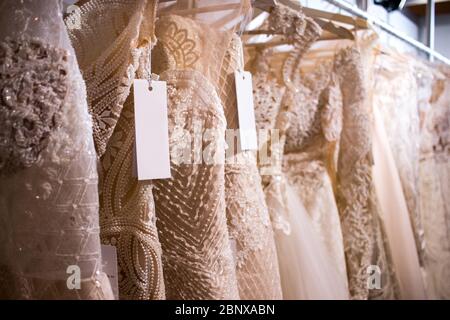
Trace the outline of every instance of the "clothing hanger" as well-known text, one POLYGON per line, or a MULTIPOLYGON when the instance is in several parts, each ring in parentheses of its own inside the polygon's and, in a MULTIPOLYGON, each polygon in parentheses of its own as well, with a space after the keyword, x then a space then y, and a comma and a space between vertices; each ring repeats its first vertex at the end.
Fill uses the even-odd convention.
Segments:
MULTIPOLYGON (((273 7, 279 3, 284 5, 296 11, 301 11, 314 20, 324 30, 335 35, 340 38, 349 39, 354 40, 353 33, 347 29, 341 26, 334 24, 333 21, 343 23, 345 20, 347 24, 354 25, 356 24, 353 18, 347 16, 336 14, 331 14, 328 12, 314 9, 310 10, 307 8, 300 5, 289 0, 255 0, 254 7, 267 12, 270 13, 273 7)), ((360 19, 361 20, 365 22, 364 20, 360 19)))

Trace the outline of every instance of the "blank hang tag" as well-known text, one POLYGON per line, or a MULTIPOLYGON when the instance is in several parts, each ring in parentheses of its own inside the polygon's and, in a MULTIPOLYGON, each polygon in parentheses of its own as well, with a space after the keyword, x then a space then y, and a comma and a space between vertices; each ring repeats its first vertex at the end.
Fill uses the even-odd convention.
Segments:
POLYGON ((252 76, 250 72, 243 71, 235 71, 235 79, 237 100, 238 116, 239 126, 240 144, 241 150, 257 150, 257 137, 255 120, 253 99, 252 76))
POLYGON ((167 97, 167 89, 165 81, 152 81, 150 90, 148 81, 143 79, 134 79, 134 102, 135 124, 135 166, 133 170, 139 180, 162 179, 171 177, 170 166, 168 124, 167 97))
POLYGON ((107 276, 110 282, 115 300, 119 300, 118 283, 118 273, 117 252, 115 246, 107 245, 101 245, 102 263, 103 271, 107 276))

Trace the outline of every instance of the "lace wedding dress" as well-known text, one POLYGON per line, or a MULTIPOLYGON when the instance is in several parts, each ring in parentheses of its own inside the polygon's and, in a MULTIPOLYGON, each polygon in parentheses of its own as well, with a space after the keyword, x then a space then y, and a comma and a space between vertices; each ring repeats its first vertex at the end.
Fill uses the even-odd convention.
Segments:
MULTIPOLYGON (((373 142, 374 164, 374 169, 373 173, 376 191, 392 254, 392 259, 398 276, 401 299, 422 299, 426 297, 415 239, 411 222, 416 221, 418 226, 422 225, 421 221, 417 219, 418 189, 418 152, 417 148, 419 123, 418 122, 418 111, 414 106, 414 100, 411 96, 416 95, 416 90, 407 90, 415 86, 415 80, 409 72, 409 65, 401 62, 400 57, 395 56, 379 55, 376 59, 377 70, 375 74, 373 98, 374 130, 373 142), (390 129, 388 135, 383 122, 382 113, 390 129), (408 208, 414 210, 410 220, 408 208), (396 158, 389 145, 393 145, 392 150, 396 150, 396 158), (395 80, 396 75, 403 77, 395 80), (405 194, 410 195, 405 199, 405 194), (392 142, 389 144, 389 136, 392 142)), ((423 233, 419 239, 423 242, 423 233)))
POLYGON ((224 109, 227 125, 227 131, 231 135, 227 141, 228 145, 225 162, 225 195, 228 224, 231 239, 236 243, 236 269, 240 298, 256 300, 278 299, 282 298, 279 270, 272 226, 262 187, 261 180, 258 170, 256 155, 254 151, 243 151, 239 149, 239 145, 235 145, 233 138, 238 132, 237 108, 234 71, 243 69, 242 42, 236 34, 232 39, 228 50, 224 58, 219 85, 219 93, 224 109))
POLYGON ((225 189, 225 174, 224 159, 226 120, 222 103, 218 94, 218 86, 223 60, 231 39, 232 32, 219 30, 210 25, 177 15, 166 15, 158 19, 156 26, 157 45, 152 53, 152 63, 155 71, 168 85, 169 129, 172 179, 155 181, 154 192, 157 216, 157 224, 163 251, 165 281, 167 298, 172 299, 239 299, 239 293, 235 267, 227 224, 225 189))
POLYGON ((275 234, 283 293, 283 299, 348 299, 348 291, 345 273, 340 273, 325 244, 317 233, 310 215, 304 207, 297 191, 282 171, 284 145, 286 140, 286 133, 292 124, 292 110, 299 98, 298 91, 294 85, 294 70, 309 47, 320 35, 321 30, 316 23, 299 12, 294 11, 282 5, 278 5, 272 10, 267 26, 269 30, 284 34, 293 44, 295 49, 282 64, 279 68, 271 68, 271 58, 273 54, 270 49, 265 49, 261 52, 257 52, 254 62, 254 94, 257 125, 259 130, 268 130, 275 134, 272 138, 262 142, 272 155, 269 161, 260 161, 260 169, 265 187, 266 198, 271 216, 275 234), (279 139, 274 138, 279 132, 279 139), (271 70, 282 70, 275 73, 271 70))
POLYGON ((96 161, 90 119, 87 108, 84 84, 62 20, 62 9, 58 0, 42 1, 2 1, 0 5, 0 88, 1 92, 0 113, 1 130, 0 149, 0 298, 17 299, 113 299, 109 281, 102 271, 102 263, 99 233, 96 161))
POLYGON ((154 25, 157 1, 149 0, 91 0, 82 6, 80 15, 75 11, 66 21, 69 27, 80 24, 79 28, 70 28, 70 36, 76 52, 87 87, 89 109, 94 121, 94 138, 100 162, 99 170, 101 179, 99 184, 100 200, 100 222, 102 243, 116 246, 118 259, 119 295, 121 299, 165 299, 165 290, 162 272, 161 249, 155 222, 155 211, 152 190, 153 186, 151 181, 138 181, 133 174, 133 153, 135 141, 133 95, 130 88, 135 78, 151 80, 150 59, 151 49, 155 42, 154 25))

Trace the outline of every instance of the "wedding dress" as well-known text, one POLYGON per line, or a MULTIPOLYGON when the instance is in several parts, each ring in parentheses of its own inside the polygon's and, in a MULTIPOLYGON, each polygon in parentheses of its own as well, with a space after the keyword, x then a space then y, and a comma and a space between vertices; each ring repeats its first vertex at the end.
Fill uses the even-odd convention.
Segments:
POLYGON ((339 84, 333 71, 333 62, 326 59, 318 68, 307 73, 300 73, 300 65, 297 69, 294 83, 300 92, 291 113, 291 123, 286 133, 286 141, 283 170, 301 198, 309 215, 313 222, 315 230, 325 244, 329 255, 338 269, 340 277, 347 281, 347 275, 343 243, 343 239, 338 211, 334 194, 336 148, 342 127, 342 103, 339 84))
POLYGON ((241 151, 239 144, 235 146, 233 138, 238 129, 237 108, 234 71, 243 69, 242 43, 238 36, 234 35, 224 59, 219 86, 219 93, 224 109, 228 130, 231 140, 227 139, 228 145, 225 162, 225 192, 226 208, 230 237, 236 244, 236 269, 240 299, 282 299, 279 270, 273 231, 257 165, 257 159, 254 151, 241 151))
POLYGON ((373 163, 369 95, 368 85, 371 66, 369 52, 369 43, 361 41, 360 48, 350 47, 339 51, 335 59, 335 68, 341 89, 343 106, 342 113, 343 117, 339 148, 337 171, 337 202, 340 215, 345 249, 350 292, 353 299, 390 299, 398 297, 398 282, 393 268, 389 246, 379 212, 379 208, 373 183, 372 168, 373 163), (370 270, 374 268, 380 270, 382 286, 378 288, 368 286, 370 270), (366 62, 363 69, 362 61, 366 62))
POLYGON ((161 248, 156 227, 154 202, 152 192, 153 185, 151 181, 138 181, 133 172, 133 153, 135 141, 133 93, 129 91, 135 78, 151 80, 150 57, 151 48, 156 41, 154 34, 154 25, 157 1, 152 0, 92 0, 81 6, 79 15, 76 11, 66 19, 69 28, 69 32, 87 87, 89 110, 93 118, 94 138, 100 163, 99 167, 100 179, 99 187, 100 199, 100 223, 102 243, 116 247, 118 260, 118 275, 119 295, 121 299, 165 299, 165 291, 161 258, 161 248))
MULTIPOLYGON (((418 256, 411 224, 409 218, 408 209, 401 185, 400 178, 388 140, 384 127, 380 113, 378 109, 378 104, 374 102, 373 113, 374 111, 374 134, 373 143, 374 165, 373 173, 375 186, 380 205, 380 211, 384 221, 394 264, 399 281, 400 297, 404 299, 425 299, 426 297, 418 256)), ((380 90, 379 93, 388 94, 387 90, 380 90)), ((376 89, 380 89, 377 85, 376 89)))
POLYGON ((449 212, 446 203, 448 199, 448 180, 444 181, 448 175, 448 161, 449 157, 448 148, 448 130, 449 126, 448 91, 450 73, 436 75, 431 68, 422 65, 416 66, 418 87, 418 103, 421 114, 420 161, 419 167, 420 199, 420 210, 423 221, 426 242, 425 251, 425 264, 427 292, 430 299, 450 299, 450 265, 449 212), (443 170, 447 165, 447 173, 443 170))
POLYGON ((1 132, 0 157, 0 299, 113 299, 109 280, 103 272, 99 232, 96 161, 90 119, 87 108, 85 88, 62 18, 62 9, 58 0, 42 1, 2 1, 0 5, 0 88, 1 92, 0 111, 1 132))
POLYGON ((154 190, 157 218, 157 224, 163 251, 165 281, 167 298, 172 299, 239 299, 239 291, 227 222, 225 168, 224 164, 226 119, 222 102, 219 96, 219 84, 224 57, 230 44, 233 32, 215 28, 210 24, 200 22, 190 18, 169 14, 159 18, 156 25, 156 33, 158 43, 153 52, 152 59, 154 70, 168 85, 169 129, 172 179, 156 180, 154 190))
POLYGON ((417 107, 417 86, 414 75, 415 71, 406 58, 394 52, 390 52, 389 55, 379 55, 375 61, 374 92, 374 106, 379 110, 389 140, 389 144, 392 151, 401 181, 403 192, 406 198, 409 213, 414 233, 416 245, 421 263, 423 265, 423 253, 425 249, 424 234, 419 205, 419 128, 419 113, 417 107))
POLYGON ((311 218, 304 207, 297 191, 288 180, 282 170, 284 144, 286 140, 286 132, 291 124, 292 109, 299 97, 298 92, 293 85, 293 71, 309 47, 319 36, 321 31, 318 25, 312 20, 304 16, 302 12, 298 12, 278 4, 272 11, 269 17, 267 26, 269 30, 283 34, 293 43, 295 50, 283 63, 281 68, 271 68, 271 57, 273 53, 270 49, 265 49, 261 52, 257 52, 254 63, 254 94, 257 125, 259 130, 271 130, 275 133, 279 133, 279 139, 268 139, 259 143, 269 148, 272 155, 270 161, 260 161, 260 169, 265 187, 265 193, 274 229, 278 256, 283 294, 283 299, 348 299, 348 289, 346 283, 346 275, 339 272, 338 268, 327 250, 326 245, 318 235, 311 218), (271 70, 282 70, 279 74, 271 70))

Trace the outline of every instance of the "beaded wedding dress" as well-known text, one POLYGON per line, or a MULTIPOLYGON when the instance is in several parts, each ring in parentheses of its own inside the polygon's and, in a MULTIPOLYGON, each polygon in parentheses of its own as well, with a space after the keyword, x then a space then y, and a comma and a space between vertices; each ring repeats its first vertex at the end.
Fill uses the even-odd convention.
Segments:
POLYGON ((85 87, 62 18, 62 8, 58 0, 38 1, 25 0, 21 1, 1 1, 0 6, 0 87, 1 93, 0 120, 2 128, 0 137, 0 298, 17 299, 113 299, 112 293, 108 278, 102 271, 101 251, 99 233, 97 179, 95 151, 92 138, 91 121, 87 109, 85 87))
POLYGON ((224 31, 190 18, 169 14, 159 18, 156 25, 156 35, 159 41, 152 54, 152 63, 154 70, 168 86, 169 129, 172 179, 156 180, 154 190, 157 218, 157 224, 163 251, 164 273, 167 299, 239 299, 239 292, 234 261, 227 224, 225 186, 225 170, 224 161, 226 120, 222 103, 218 94, 218 86, 224 57, 230 43, 232 31, 224 31))
POLYGON ((100 177, 99 189, 100 197, 100 222, 102 243, 115 246, 117 250, 119 295, 120 299, 165 299, 165 290, 162 272, 161 251, 155 220, 155 212, 151 181, 138 181, 133 172, 133 153, 135 141, 133 92, 129 90, 135 78, 151 80, 150 57, 151 48, 156 41, 154 34, 154 25, 157 1, 151 0, 92 0, 81 6, 80 13, 75 12, 65 20, 69 27, 69 32, 87 87, 89 110, 93 117, 94 138, 100 163, 99 169, 100 177))
POLYGON ((374 127, 373 145, 374 161, 374 169, 373 173, 376 191, 392 254, 392 260, 398 276, 401 299, 422 299, 426 297, 419 260, 419 256, 415 239, 424 247, 423 238, 423 231, 416 234, 415 238, 411 222, 416 221, 416 230, 420 230, 422 223, 418 216, 418 166, 419 121, 417 108, 414 108, 416 100, 416 82, 411 71, 408 61, 401 60, 401 56, 392 53, 388 55, 377 55, 375 63, 377 72, 374 77, 373 103, 374 127))
POLYGON ((336 148, 342 127, 342 102, 339 84, 334 73, 332 61, 326 60, 316 69, 307 73, 301 73, 298 67, 295 73, 294 83, 299 92, 291 113, 291 124, 286 133, 286 141, 283 170, 301 198, 319 236, 326 245, 328 253, 338 268, 339 274, 345 280, 347 276, 342 234, 338 210, 334 194, 336 170, 336 148))
POLYGON ((268 159, 260 159, 260 170, 265 188, 266 197, 274 229, 277 248, 283 294, 283 299, 348 299, 348 291, 345 272, 340 272, 335 262, 327 249, 326 245, 318 234, 311 217, 303 205, 298 191, 287 178, 282 170, 284 146, 286 139, 286 133, 292 124, 292 110, 299 98, 299 92, 295 86, 295 77, 294 70, 309 47, 320 35, 321 30, 316 23, 299 12, 294 11, 279 4, 272 10, 267 26, 269 30, 284 34, 294 46, 294 50, 282 64, 280 68, 271 68, 271 58, 273 54, 269 48, 257 53, 254 62, 254 88, 255 110, 258 130, 269 130, 272 137, 259 143, 265 144, 264 148, 270 149, 272 157, 268 159), (281 72, 272 72, 272 70, 281 70, 281 72))

